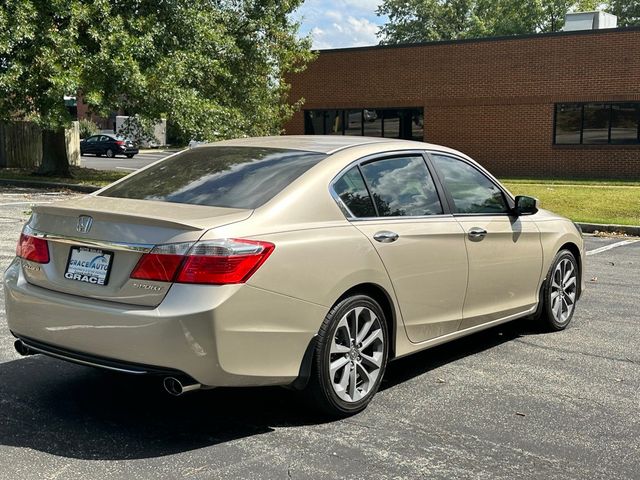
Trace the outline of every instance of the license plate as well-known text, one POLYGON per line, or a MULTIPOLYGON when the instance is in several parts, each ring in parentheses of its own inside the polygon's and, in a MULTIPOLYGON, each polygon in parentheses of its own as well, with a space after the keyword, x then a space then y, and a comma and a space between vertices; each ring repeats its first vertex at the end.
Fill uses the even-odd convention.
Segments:
POLYGON ((71 247, 65 275, 66 279, 102 286, 107 285, 114 253, 97 249, 82 247, 71 247))

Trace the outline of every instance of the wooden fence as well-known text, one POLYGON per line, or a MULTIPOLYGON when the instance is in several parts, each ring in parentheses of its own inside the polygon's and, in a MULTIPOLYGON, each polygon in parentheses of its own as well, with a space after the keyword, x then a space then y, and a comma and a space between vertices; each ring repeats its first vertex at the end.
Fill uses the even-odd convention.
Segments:
MULTIPOLYGON (((9 123, 0 123, 0 168, 22 168, 35 169, 40 165, 42 158, 42 134, 41 129, 36 123, 20 121, 9 123)), ((79 136, 79 123, 74 121, 72 125, 65 133, 68 157, 70 165, 80 165, 79 136)))
POLYGON ((0 167, 23 168, 33 168, 39 166, 42 158, 42 136, 40 127, 33 123, 29 122, 14 122, 10 124, 0 123, 0 167))

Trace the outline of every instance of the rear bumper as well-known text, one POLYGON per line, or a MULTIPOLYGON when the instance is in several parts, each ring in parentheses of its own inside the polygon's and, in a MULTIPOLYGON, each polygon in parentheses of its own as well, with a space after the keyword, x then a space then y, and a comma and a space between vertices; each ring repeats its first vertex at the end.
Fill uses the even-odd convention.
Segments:
POLYGON ((67 360, 104 367, 109 364, 135 366, 148 373, 178 371, 207 386, 240 386, 285 385, 294 381, 298 375, 306 347, 318 330, 326 312, 325 307, 246 285, 209 286, 175 284, 158 307, 141 307, 97 300, 56 292, 32 285, 25 281, 19 262, 14 261, 5 273, 4 284, 8 325, 12 333, 28 345, 43 346, 67 360))
POLYGON ((122 148, 122 146, 120 150, 118 153, 126 155, 134 155, 139 153, 139 149, 138 148, 126 147, 122 148))

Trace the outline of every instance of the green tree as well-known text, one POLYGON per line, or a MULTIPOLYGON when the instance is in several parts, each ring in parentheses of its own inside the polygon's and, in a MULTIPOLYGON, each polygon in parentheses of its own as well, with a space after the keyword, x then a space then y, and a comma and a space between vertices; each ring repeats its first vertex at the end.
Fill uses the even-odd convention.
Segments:
POLYGON ((45 173, 69 174, 62 129, 72 121, 64 105, 63 96, 80 92, 94 113, 106 115, 111 111, 122 109, 146 122, 166 117, 183 138, 195 137, 210 140, 246 135, 260 135, 280 132, 282 123, 297 107, 286 102, 288 87, 284 77, 289 73, 301 70, 312 57, 309 39, 298 39, 298 25, 289 16, 303 0, 3 0, 0 9, 0 120, 30 119, 43 126, 43 169, 45 173))
POLYGON ((387 44, 441 40, 445 40, 559 31, 564 25, 564 15, 570 11, 591 11, 603 6, 609 11, 627 19, 621 22, 622 26, 639 23, 639 0, 610 0, 609 4, 595 0, 529 0, 525 2, 518 0, 384 0, 378 11, 378 15, 388 17, 387 23, 381 27, 379 34, 382 43, 387 44))
POLYGON ((640 0, 610 0, 606 9, 606 11, 615 15, 618 17, 618 26, 622 27, 635 26, 640 26, 640 0))

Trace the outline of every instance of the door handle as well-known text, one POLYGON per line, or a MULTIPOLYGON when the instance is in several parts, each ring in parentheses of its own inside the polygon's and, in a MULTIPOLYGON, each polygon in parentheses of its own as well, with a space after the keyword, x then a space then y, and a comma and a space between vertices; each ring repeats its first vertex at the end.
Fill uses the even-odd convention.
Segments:
POLYGON ((375 240, 382 243, 390 243, 395 241, 400 237, 397 233, 389 231, 378 231, 380 232, 376 232, 373 236, 374 240, 375 240))
POLYGON ((469 229, 468 234, 469 238, 473 240, 480 240, 484 238, 487 234, 487 231, 481 228, 476 227, 469 229))

